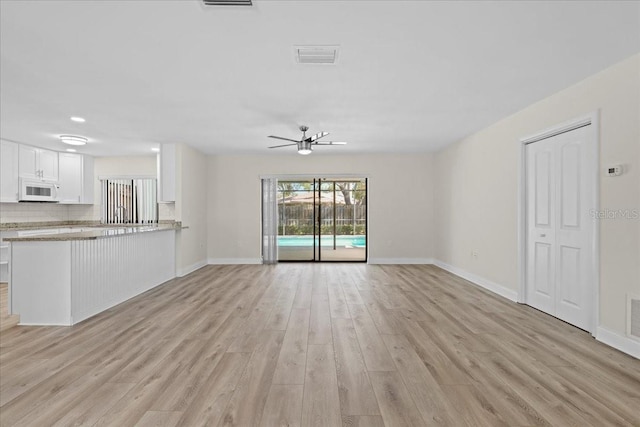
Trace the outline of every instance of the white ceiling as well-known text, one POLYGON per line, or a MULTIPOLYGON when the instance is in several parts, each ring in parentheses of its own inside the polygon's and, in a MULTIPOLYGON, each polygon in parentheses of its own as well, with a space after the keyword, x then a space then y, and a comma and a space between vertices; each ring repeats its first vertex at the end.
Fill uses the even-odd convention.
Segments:
POLYGON ((274 153, 265 147, 278 142, 265 137, 272 134, 298 139, 300 123, 308 125, 312 134, 322 130, 332 132, 326 139, 350 141, 347 146, 317 148, 316 152, 344 153, 435 150, 487 126, 543 98, 640 51, 640 2, 602 1, 499 2, 364 1, 255 1, 252 7, 204 7, 199 0, 79 1, 1 1, 0 138, 61 150, 65 148, 55 137, 66 132, 87 136, 91 142, 79 151, 97 155, 124 155, 147 154, 160 143, 184 142, 206 153, 274 153), (338 65, 303 65, 295 63, 293 45, 340 45, 338 65), (88 119, 81 125, 68 120, 74 114, 88 119))

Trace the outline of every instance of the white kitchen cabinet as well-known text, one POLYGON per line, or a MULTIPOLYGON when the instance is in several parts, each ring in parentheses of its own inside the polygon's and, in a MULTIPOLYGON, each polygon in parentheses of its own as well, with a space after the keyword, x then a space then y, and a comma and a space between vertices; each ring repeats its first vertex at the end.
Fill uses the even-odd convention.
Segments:
POLYGON ((158 156, 158 202, 175 202, 176 186, 176 144, 162 144, 158 156))
POLYGON ((19 150, 19 144, 7 141, 0 141, 0 202, 18 202, 19 183, 18 174, 19 150))
POLYGON ((30 146, 20 145, 19 152, 19 176, 23 178, 40 179, 39 162, 38 157, 39 159, 38 151, 39 149, 30 146))
POLYGON ((87 155, 83 155, 82 182, 81 204, 94 204, 94 193, 95 185, 96 180, 94 174, 94 158, 87 155))
POLYGON ((26 178, 48 181, 58 181, 58 154, 57 152, 21 144, 19 150, 19 177, 26 178))
POLYGON ((69 153, 59 153, 59 183, 58 198, 60 203, 65 204, 93 204, 94 189, 93 170, 93 158, 89 156, 85 155, 69 153))
POLYGON ((58 153, 54 151, 44 150, 40 150, 39 157, 39 165, 41 173, 41 179, 48 181, 58 181, 59 177, 59 164, 58 153))
POLYGON ((58 198, 59 202, 64 204, 67 203, 71 204, 76 203, 80 203, 82 188, 82 155, 69 153, 59 153, 59 181, 58 198))

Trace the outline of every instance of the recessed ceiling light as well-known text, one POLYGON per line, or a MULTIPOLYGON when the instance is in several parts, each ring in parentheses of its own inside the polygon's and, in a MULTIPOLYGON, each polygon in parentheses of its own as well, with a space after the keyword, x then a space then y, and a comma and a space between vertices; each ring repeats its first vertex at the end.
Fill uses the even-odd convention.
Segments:
POLYGON ((75 149, 69 148, 65 150, 68 152, 74 152, 78 151, 75 149))
POLYGON ((76 116, 72 116, 71 118, 70 116, 70 120, 75 121, 73 122, 84 123, 86 120, 84 118, 76 116))
POLYGON ((88 141, 88 139, 84 137, 80 136, 72 135, 60 135, 59 138, 62 142, 71 145, 85 145, 88 141))
POLYGON ((152 149, 151 147, 151 151, 155 152, 159 152, 160 150, 161 149, 157 147, 153 147, 152 149))

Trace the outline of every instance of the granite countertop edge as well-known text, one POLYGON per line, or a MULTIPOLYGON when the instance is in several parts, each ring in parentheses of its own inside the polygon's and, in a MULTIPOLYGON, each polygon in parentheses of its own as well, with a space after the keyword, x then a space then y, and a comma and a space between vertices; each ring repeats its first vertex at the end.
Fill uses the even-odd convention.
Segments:
MULTIPOLYGON (((139 227, 150 226, 147 224, 104 224, 99 221, 87 220, 82 221, 54 221, 24 222, 0 223, 0 231, 20 231, 36 229, 62 228, 85 227, 101 227, 108 228, 131 227, 139 227)), ((160 220, 157 225, 172 225, 176 228, 182 228, 181 221, 169 220, 160 220)))
MULTIPOLYGON (((100 227, 105 229, 86 231, 55 234, 14 237, 7 237, 2 240, 9 242, 49 241, 64 241, 87 240, 93 240, 141 233, 174 230, 179 230, 183 228, 179 222, 161 223, 156 225, 114 226, 115 225, 100 227)), ((30 228, 24 228, 21 230, 27 230, 30 228)), ((43 227, 34 227, 37 228, 45 228, 43 227)), ((67 223, 66 227, 70 227, 67 223)))

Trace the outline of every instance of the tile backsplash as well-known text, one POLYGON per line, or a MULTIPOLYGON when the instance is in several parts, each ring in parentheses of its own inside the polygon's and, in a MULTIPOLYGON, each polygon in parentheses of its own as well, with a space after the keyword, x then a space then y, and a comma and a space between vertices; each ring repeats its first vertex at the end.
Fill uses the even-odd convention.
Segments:
POLYGON ((101 217, 101 205, 67 205, 68 211, 68 221, 100 221, 101 217))
MULTIPOLYGON (((59 221, 100 221, 101 217, 101 205, 64 205, 53 203, 37 203, 23 202, 21 203, 0 203, 0 223, 44 222, 59 221)), ((159 220, 175 220, 175 207, 172 202, 171 204, 159 204, 159 220)))
POLYGON ((24 202, 22 203, 0 203, 0 223, 40 222, 59 221, 78 221, 82 220, 91 221, 100 219, 100 205, 63 205, 52 203, 34 203, 24 202))

